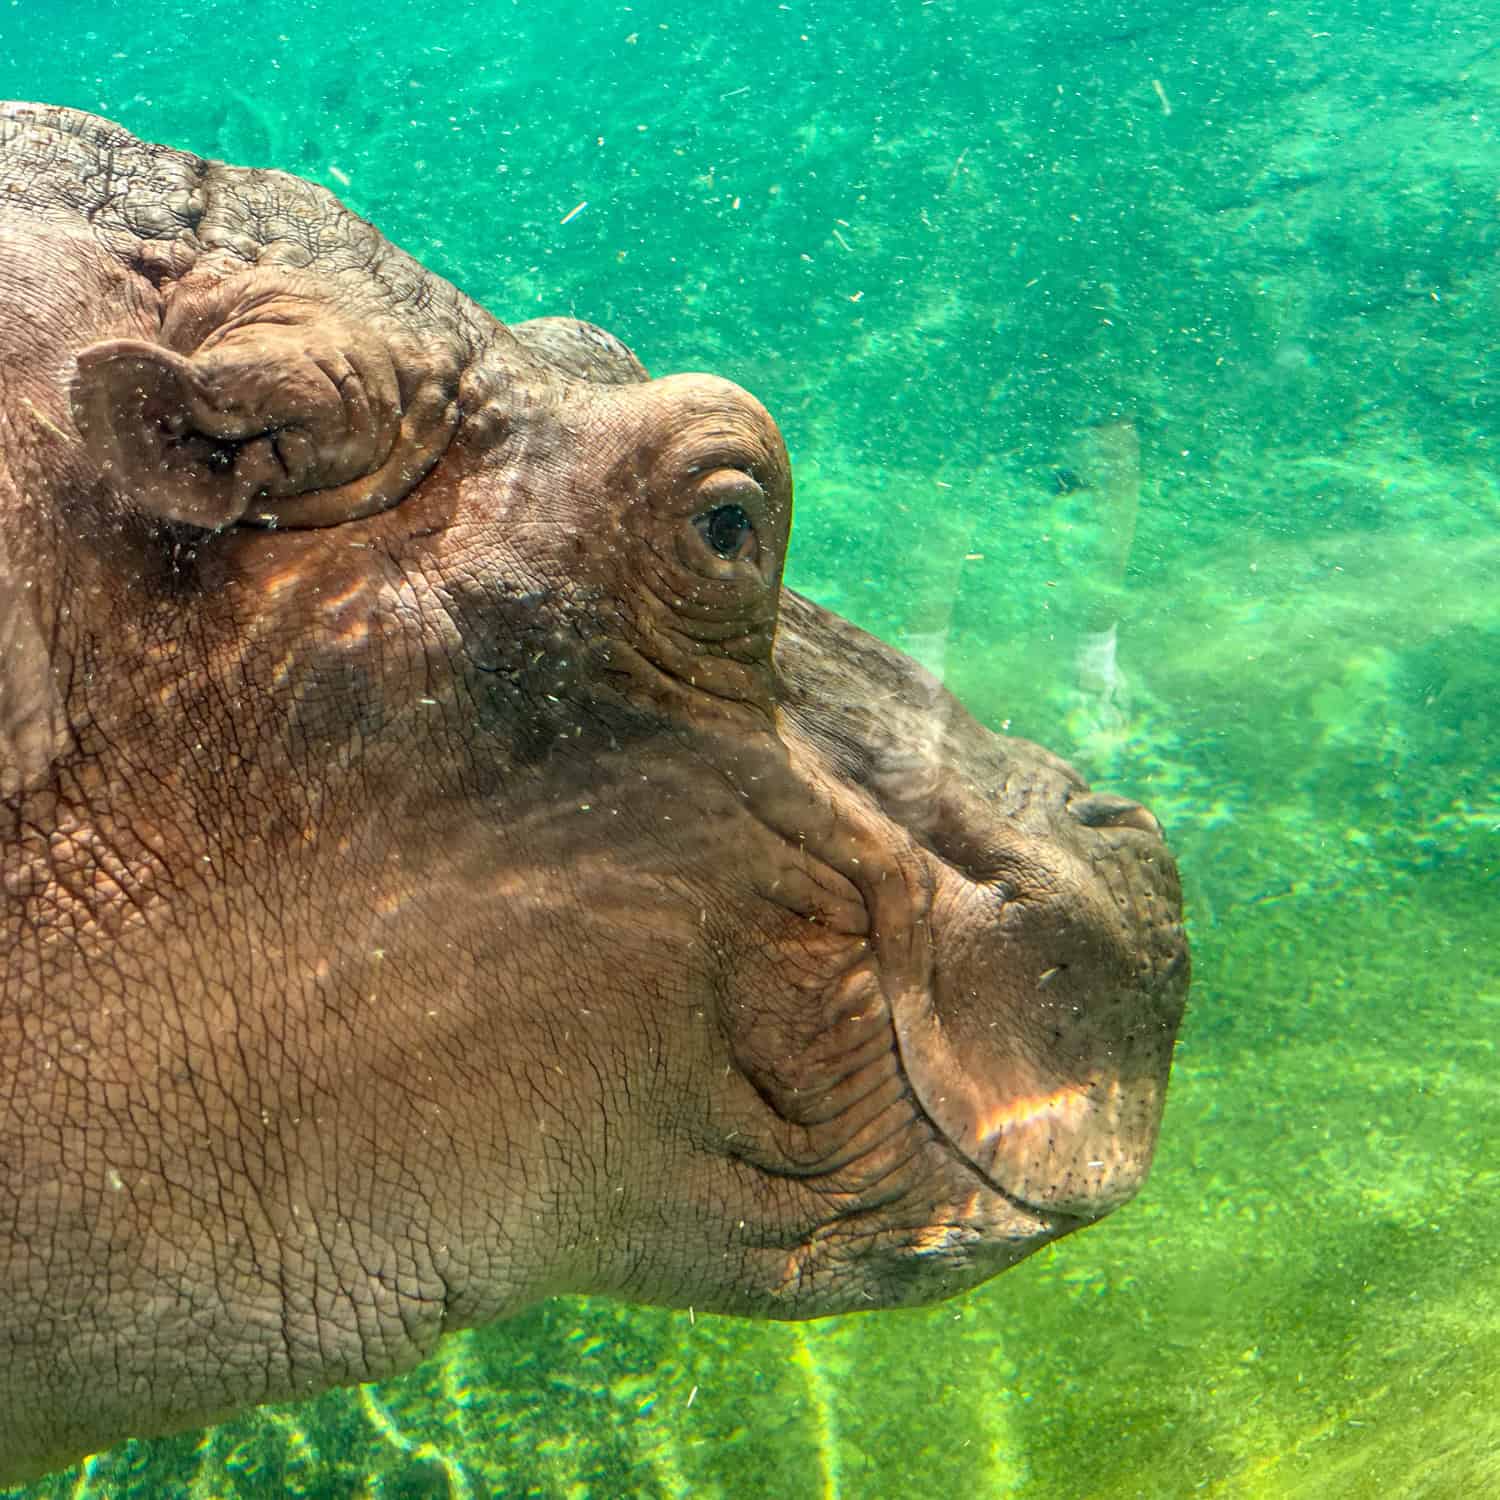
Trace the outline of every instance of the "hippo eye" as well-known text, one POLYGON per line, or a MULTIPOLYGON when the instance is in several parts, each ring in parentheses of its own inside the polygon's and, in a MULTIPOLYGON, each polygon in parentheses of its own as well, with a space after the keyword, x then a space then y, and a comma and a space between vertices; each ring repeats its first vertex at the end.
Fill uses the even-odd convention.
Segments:
POLYGON ((755 560, 758 553, 758 539, 753 520, 742 506, 732 503, 717 506, 694 519, 694 524, 708 546, 721 558, 735 560, 755 560))

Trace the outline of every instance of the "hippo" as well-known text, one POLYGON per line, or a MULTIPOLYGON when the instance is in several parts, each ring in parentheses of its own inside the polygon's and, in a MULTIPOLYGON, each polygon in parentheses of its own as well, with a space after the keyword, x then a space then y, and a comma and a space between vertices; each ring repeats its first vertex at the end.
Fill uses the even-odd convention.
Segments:
POLYGON ((143 142, 115 123, 63 107, 0 105, 0 1343, 0 1483, 40 1475, 121 1439, 200 1427, 245 1407, 385 1377, 425 1359, 443 1336, 568 1292, 784 1320, 931 1301, 974 1286, 1131 1198, 1151 1163, 1189 974, 1177 874, 1154 817, 1031 743, 991 733, 911 659, 782 585, 793 484, 776 423, 745 390, 707 374, 652 377, 624 342, 571 317, 503 324, 312 183, 143 142))

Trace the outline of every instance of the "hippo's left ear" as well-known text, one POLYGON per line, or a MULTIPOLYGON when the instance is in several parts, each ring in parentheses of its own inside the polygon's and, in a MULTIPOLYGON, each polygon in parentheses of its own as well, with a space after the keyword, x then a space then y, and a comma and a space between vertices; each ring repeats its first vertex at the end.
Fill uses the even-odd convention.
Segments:
POLYGON ((82 350, 71 395, 75 419, 89 449, 124 498, 152 517, 218 529, 245 519, 274 525, 323 526, 373 513, 401 500, 436 462, 458 425, 459 352, 436 340, 426 344, 341 310, 315 290, 271 273, 251 272, 222 282, 180 318, 169 308, 161 342, 113 338, 82 350))

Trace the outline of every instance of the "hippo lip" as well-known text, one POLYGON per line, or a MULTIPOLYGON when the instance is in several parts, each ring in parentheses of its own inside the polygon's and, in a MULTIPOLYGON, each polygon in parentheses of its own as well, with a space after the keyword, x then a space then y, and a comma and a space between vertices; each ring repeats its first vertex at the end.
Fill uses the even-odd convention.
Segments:
MULTIPOLYGON (((1173 1027, 1150 1036, 1142 1048, 1125 1048, 1126 1057, 1072 1077, 1048 1076, 1041 1066, 1018 1059, 988 1070, 976 1069, 952 1042, 929 995, 909 995, 893 1009, 897 1050, 909 1087, 935 1133, 993 1190, 1058 1234, 1102 1217, 1136 1194, 1149 1171, 1163 1104, 1173 1027)), ((1179 949, 1158 977, 1157 987, 1175 995, 1185 985, 1186 952, 1179 949)))

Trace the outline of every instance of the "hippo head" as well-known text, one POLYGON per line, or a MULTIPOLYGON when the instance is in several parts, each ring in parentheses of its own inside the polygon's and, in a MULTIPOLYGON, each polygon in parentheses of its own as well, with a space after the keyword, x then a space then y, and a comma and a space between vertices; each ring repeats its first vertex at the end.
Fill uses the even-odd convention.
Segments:
POLYGON ((708 375, 649 379, 629 349, 593 326, 553 318, 506 328, 311 184, 156 147, 72 110, 0 109, 0 646, 0 1479, 39 1471, 123 1434, 193 1425, 237 1406, 389 1373, 424 1357, 442 1334, 567 1290, 791 1319, 931 1299, 971 1286, 1128 1199, 1149 1167, 1188 976, 1176 876, 1154 819, 1136 803, 1095 793, 1054 755, 983 729, 918 665, 781 585, 791 518, 791 474, 776 425, 745 391, 708 375))

